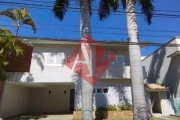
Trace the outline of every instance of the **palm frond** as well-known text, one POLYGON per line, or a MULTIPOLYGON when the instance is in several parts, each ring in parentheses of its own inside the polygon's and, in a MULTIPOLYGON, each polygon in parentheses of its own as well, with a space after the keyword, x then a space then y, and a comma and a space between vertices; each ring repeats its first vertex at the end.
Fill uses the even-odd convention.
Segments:
POLYGON ((21 12, 23 18, 26 17, 27 13, 28 15, 28 10, 25 8, 23 8, 22 7, 21 12))
POLYGON ((2 15, 6 16, 10 18, 15 22, 17 22, 17 21, 16 17, 12 11, 14 9, 8 9, 4 11, 2 11, 1 10, 0 15, 2 15))
POLYGON ((154 8, 153 3, 152 5, 153 0, 139 0, 139 4, 141 5, 141 10, 144 15, 145 15, 145 20, 149 23, 147 24, 151 24, 151 20, 153 16, 154 12, 154 8))
POLYGON ((33 53, 32 58, 32 59, 36 60, 37 63, 40 67, 42 72, 44 69, 44 55, 43 54, 33 53))
POLYGON ((63 20, 69 6, 69 4, 70 0, 55 0, 54 6, 53 9, 54 16, 60 20, 61 22, 63 20))
POLYGON ((89 12, 91 16, 92 14, 92 2, 95 0, 89 0, 89 12))
POLYGON ((100 20, 105 19, 110 15, 110 8, 107 1, 109 0, 100 0, 99 5, 98 13, 100 20))
POLYGON ((117 11, 117 10, 119 6, 119 0, 108 0, 108 3, 110 7, 113 11, 113 12, 117 11))
POLYGON ((126 0, 121 0, 121 3, 123 7, 123 9, 126 9, 126 0))
POLYGON ((19 26, 21 19, 22 21, 22 17, 21 10, 19 9, 12 9, 14 16, 16 16, 17 23, 19 26))
POLYGON ((29 14, 28 15, 28 10, 25 8, 20 9, 12 8, 13 9, 8 9, 4 11, 0 12, 0 15, 4 15, 12 19, 16 23, 17 27, 17 34, 20 26, 20 24, 26 24, 31 26, 35 34, 36 30, 36 26, 34 22, 31 18, 29 14))
POLYGON ((32 28, 35 34, 36 30, 36 26, 34 22, 31 18, 25 18, 22 22, 23 24, 30 25, 32 28))
POLYGON ((98 12, 100 19, 100 20, 105 19, 109 16, 111 11, 116 12, 119 6, 119 0, 100 0, 99 4, 99 8, 98 12))

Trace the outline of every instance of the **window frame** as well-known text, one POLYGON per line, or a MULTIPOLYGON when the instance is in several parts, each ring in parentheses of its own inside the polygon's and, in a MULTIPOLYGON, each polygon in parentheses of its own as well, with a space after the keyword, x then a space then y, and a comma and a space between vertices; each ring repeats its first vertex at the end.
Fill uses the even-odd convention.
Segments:
MULTIPOLYGON (((63 66, 63 64, 56 64, 56 54, 53 55, 53 64, 51 64, 47 63, 48 55, 50 54, 51 56, 51 53, 45 53, 45 66, 63 66)), ((64 52, 60 52, 59 54, 63 54, 62 57, 62 59, 66 59, 65 58, 64 52)))
POLYGON ((98 88, 94 88, 93 91, 94 91, 93 94, 98 95, 108 94, 109 93, 109 89, 108 87, 102 87, 104 88, 96 87, 98 88), (101 89, 102 92, 101 93, 97 93, 97 89, 101 89), (108 91, 107 93, 104 93, 104 89, 107 89, 108 91))
POLYGON ((113 62, 116 61, 115 64, 113 64, 111 63, 111 66, 116 67, 125 66, 125 64, 124 55, 116 55, 116 56, 114 60, 115 61, 111 61, 113 62), (118 65, 118 64, 117 60, 118 62, 118 57, 122 57, 123 63, 122 65, 118 65))

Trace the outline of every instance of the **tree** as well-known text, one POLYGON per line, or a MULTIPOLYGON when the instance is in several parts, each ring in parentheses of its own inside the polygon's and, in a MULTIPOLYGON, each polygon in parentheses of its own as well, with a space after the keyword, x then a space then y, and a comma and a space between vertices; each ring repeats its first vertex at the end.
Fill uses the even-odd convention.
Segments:
POLYGON ((17 56, 22 55, 23 55, 23 49, 19 46, 15 44, 14 44, 17 40, 17 38, 14 38, 11 32, 7 29, 0 29, 0 80, 4 80, 6 77, 6 76, 4 68, 13 58, 10 57, 12 53, 15 53, 17 56))
MULTIPOLYGON (((93 118, 92 112, 93 90, 93 86, 84 80, 82 80, 82 119, 85 120, 92 120, 93 118)), ((78 0, 78 2, 80 6, 80 24, 81 38, 87 35, 90 36, 91 36, 90 18, 91 10, 91 2, 94 0, 78 0)), ((61 22, 64 18, 64 16, 68 9, 70 0, 56 0, 53 8, 53 12, 56 18, 57 17, 61 22)), ((91 44, 89 44, 91 53, 92 57, 93 55, 92 48, 91 44)), ((86 64, 90 64, 92 65, 92 60, 91 60, 86 64)), ((93 71, 92 66, 91 66, 90 70, 93 71)), ((81 49, 83 50, 82 47, 81 49)))
MULTIPOLYGON (((9 30, 5 29, 0 29, 0 62, 0 79, 4 79, 6 78, 5 69, 4 71, 4 66, 8 65, 8 63, 14 58, 11 58, 11 54, 14 53, 18 56, 19 55, 23 55, 23 49, 15 43, 19 40, 18 39, 14 37, 14 36, 9 30)), ((25 8, 20 9, 12 8, 13 9, 8 9, 4 11, 2 11, 1 10, 0 15, 8 16, 7 17, 11 18, 14 22, 17 28, 16 31, 16 35, 17 37, 18 33, 20 26, 24 24, 29 25, 31 26, 35 34, 36 30, 36 26, 35 24, 28 13, 28 10, 25 8)), ((32 57, 38 61, 37 62, 40 60, 35 58, 37 58, 38 57, 32 57)))
POLYGON ((8 16, 7 17, 11 18, 14 22, 17 28, 16 31, 16 36, 18 35, 19 29, 22 24, 25 24, 31 26, 35 34, 36 30, 36 28, 35 24, 28 13, 28 10, 25 8, 20 9, 12 8, 13 9, 8 9, 4 11, 2 11, 1 10, 0 15, 8 16))
MULTIPOLYGON (((153 0, 121 0, 122 4, 124 9, 126 9, 127 27, 128 33, 128 39, 129 43, 133 42, 134 43, 138 43, 135 45, 129 45, 130 63, 131 70, 132 88, 133 108, 134 120, 138 120, 142 119, 145 120, 149 120, 149 118, 148 109, 146 104, 144 87, 143 76, 142 66, 141 61, 141 57, 140 46, 138 45, 139 40, 138 39, 138 32, 136 18, 135 9, 135 5, 136 3, 140 4, 141 8, 141 10, 145 16, 145 18, 149 25, 150 23, 151 25, 151 19, 153 15, 154 7, 152 3, 153 0)), ((120 0, 100 0, 99 13, 98 11, 101 20, 107 18, 110 14, 111 11, 110 6, 115 9, 112 10, 115 12, 116 12, 118 8, 120 0)))

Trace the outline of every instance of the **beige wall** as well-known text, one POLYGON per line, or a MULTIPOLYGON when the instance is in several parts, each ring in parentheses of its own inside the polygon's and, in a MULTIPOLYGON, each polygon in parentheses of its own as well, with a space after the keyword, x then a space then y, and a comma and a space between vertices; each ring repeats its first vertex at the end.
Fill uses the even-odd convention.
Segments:
POLYGON ((14 84, 8 83, 6 83, 4 90, 5 94, 3 94, 1 107, 0 110, 0 117, 5 118, 11 116, 13 116, 21 114, 27 113, 28 111, 30 100, 30 96, 29 91, 30 93, 30 88, 25 87, 14 84))
POLYGON ((69 111, 69 105, 70 89, 74 89, 74 85, 58 85, 52 84, 54 85, 49 85, 45 88, 36 88, 31 90, 31 104, 32 104, 29 112, 60 112, 69 111), (66 94, 64 94, 64 91, 66 91, 66 94), (49 91, 51 91, 50 95, 49 92, 49 91))
POLYGON ((5 118, 22 114, 33 112, 60 112, 69 111, 69 107, 70 101, 69 96, 70 98, 70 89, 74 89, 74 84, 55 84, 50 83, 42 84, 43 87, 41 88, 37 88, 37 86, 30 86, 27 84, 24 85, 22 84, 7 83, 5 87, 4 92, 6 94, 3 94, 1 107, 0 112, 0 117, 5 118), (51 91, 51 94, 49 94, 49 91, 51 91), (64 94, 64 91, 66 91, 66 94, 64 94))

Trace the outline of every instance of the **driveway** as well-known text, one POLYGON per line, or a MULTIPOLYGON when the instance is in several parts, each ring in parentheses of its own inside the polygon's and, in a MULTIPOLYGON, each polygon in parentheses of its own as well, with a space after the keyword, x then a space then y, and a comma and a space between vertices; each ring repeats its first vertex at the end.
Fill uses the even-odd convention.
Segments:
POLYGON ((2 120, 72 120, 73 116, 72 114, 41 114, 33 113, 35 114, 30 114, 17 116, 4 119, 2 120))

